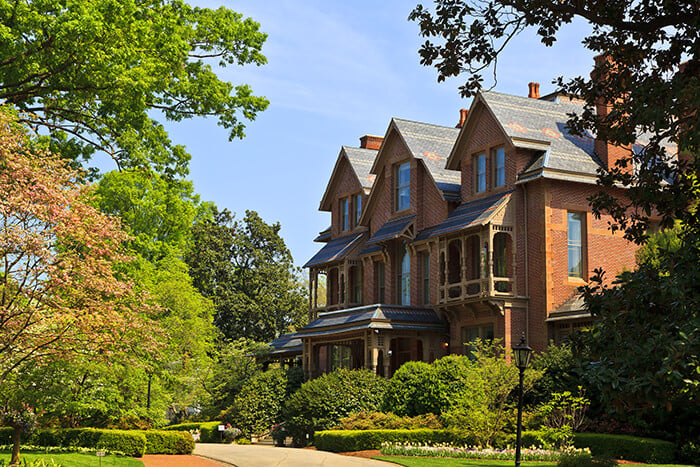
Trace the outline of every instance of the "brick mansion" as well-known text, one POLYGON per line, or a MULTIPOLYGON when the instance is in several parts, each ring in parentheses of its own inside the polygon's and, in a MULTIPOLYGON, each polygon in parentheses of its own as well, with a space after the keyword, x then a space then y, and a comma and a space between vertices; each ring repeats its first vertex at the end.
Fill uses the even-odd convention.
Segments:
POLYGON ((418 360, 430 362, 445 355, 467 353, 472 340, 500 338, 507 349, 518 343, 522 334, 533 349, 543 351, 550 341, 561 342, 573 330, 592 322, 576 290, 588 281, 594 268, 603 267, 609 276, 634 265, 636 246, 608 229, 608 217, 594 218, 587 198, 597 192, 597 171, 612 166, 626 151, 590 136, 574 136, 566 130, 567 114, 581 110, 583 103, 563 92, 540 96, 538 83, 530 83, 528 97, 480 91, 468 109, 461 110, 456 128, 393 118, 383 136, 362 136, 359 147, 342 146, 319 208, 330 213, 331 225, 316 237, 322 248, 308 261, 310 292, 309 324, 295 333, 282 336, 272 343, 272 357, 283 360, 301 357, 306 375, 311 378, 339 367, 367 368, 388 378, 405 361, 418 360))

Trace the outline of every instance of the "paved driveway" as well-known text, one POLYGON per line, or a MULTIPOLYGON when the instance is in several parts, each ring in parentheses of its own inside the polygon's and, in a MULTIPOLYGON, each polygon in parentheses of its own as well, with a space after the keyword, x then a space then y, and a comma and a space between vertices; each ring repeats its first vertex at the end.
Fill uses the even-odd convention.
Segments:
POLYGON ((316 467, 320 466, 329 467, 387 467, 395 464, 368 459, 346 456, 320 451, 282 447, 275 447, 263 445, 237 445, 197 443, 193 454, 228 463, 238 467, 316 467))

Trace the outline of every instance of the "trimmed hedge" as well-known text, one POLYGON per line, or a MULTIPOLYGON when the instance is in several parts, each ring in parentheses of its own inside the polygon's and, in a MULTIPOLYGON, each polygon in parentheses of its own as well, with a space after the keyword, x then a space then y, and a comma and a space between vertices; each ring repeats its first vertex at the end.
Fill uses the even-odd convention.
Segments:
POLYGON ((383 442, 405 443, 404 442, 427 444, 448 443, 458 445, 475 445, 476 438, 468 433, 449 430, 416 429, 418 430, 329 430, 316 432, 314 436, 315 447, 319 450, 334 452, 343 452, 380 449, 383 442))
MULTIPOLYGON (((143 430, 115 430, 83 428, 79 429, 43 429, 22 440, 22 444, 29 444, 38 446, 79 447, 102 449, 112 452, 116 451, 132 457, 140 457, 144 454, 190 454, 194 449, 194 441, 190 433, 181 431, 143 430)), ((13 428, 0 428, 0 444, 8 445, 12 443, 12 436, 13 428)))
POLYGON ((579 433, 574 435, 574 445, 578 448, 588 447, 593 455, 597 457, 606 457, 646 463, 673 463, 675 455, 676 447, 673 442, 648 438, 635 437, 626 435, 597 434, 589 433, 579 433))
POLYGON ((145 430, 140 433, 143 433, 146 439, 145 454, 191 454, 195 448, 195 443, 191 433, 184 431, 145 430))
POLYGON ((218 430, 218 426, 223 423, 219 421, 213 421, 211 422, 185 423, 182 424, 172 425, 162 428, 162 430, 173 431, 171 430, 180 431, 200 430, 200 438, 199 442, 206 443, 222 443, 222 438, 218 430))

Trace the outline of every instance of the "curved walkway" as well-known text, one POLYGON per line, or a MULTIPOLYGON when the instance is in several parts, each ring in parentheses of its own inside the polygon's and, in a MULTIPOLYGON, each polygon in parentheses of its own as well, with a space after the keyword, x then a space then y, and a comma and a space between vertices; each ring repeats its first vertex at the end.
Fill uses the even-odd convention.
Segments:
POLYGON ((231 464, 237 467, 321 467, 386 467, 392 465, 384 462, 368 459, 347 456, 321 451, 261 445, 238 445, 197 443, 193 454, 231 464))

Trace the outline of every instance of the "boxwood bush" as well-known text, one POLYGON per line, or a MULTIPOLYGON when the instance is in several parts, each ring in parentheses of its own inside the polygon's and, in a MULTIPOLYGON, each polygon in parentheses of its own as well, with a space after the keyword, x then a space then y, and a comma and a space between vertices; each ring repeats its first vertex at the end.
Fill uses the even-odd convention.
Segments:
POLYGON ((368 411, 375 411, 379 409, 382 403, 387 384, 385 379, 377 376, 367 370, 352 370, 340 369, 305 383, 288 400, 283 410, 282 416, 287 432, 293 437, 295 446, 305 445, 307 441, 313 440, 314 432, 331 428, 342 418, 353 412, 368 411))
POLYGON ((286 394, 287 377, 283 369, 273 369, 253 376, 234 399, 233 405, 226 410, 222 418, 224 422, 242 430, 244 436, 256 435, 268 432, 273 424, 279 420, 286 394))
POLYGON ((146 441, 145 454, 190 454, 193 452, 195 445, 192 435, 187 431, 144 430, 140 432, 144 434, 146 441))
POLYGON ((222 439, 221 435, 218 431, 218 426, 223 423, 219 421, 214 421, 210 422, 206 422, 186 423, 167 426, 161 429, 168 431, 183 431, 200 430, 200 437, 199 442, 206 443, 221 443, 222 439))
POLYGON ((676 447, 672 442, 648 438, 635 437, 626 435, 596 434, 590 433, 580 433, 574 435, 574 445, 578 448, 588 447, 593 455, 597 457, 603 457, 648 463, 673 463, 675 455, 676 447))
MULTIPOLYGON (((140 430, 118 430, 83 428, 77 429, 45 429, 39 430, 29 437, 22 440, 22 444, 46 447, 79 447, 101 449, 112 452, 120 452, 132 457, 140 457, 144 454, 190 454, 194 449, 194 441, 191 434, 185 431, 140 430)), ((0 428, 0 444, 5 445, 12 444, 12 428, 0 428)))

